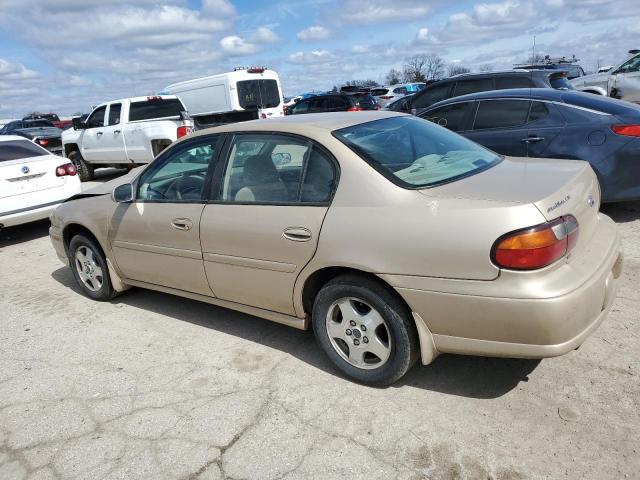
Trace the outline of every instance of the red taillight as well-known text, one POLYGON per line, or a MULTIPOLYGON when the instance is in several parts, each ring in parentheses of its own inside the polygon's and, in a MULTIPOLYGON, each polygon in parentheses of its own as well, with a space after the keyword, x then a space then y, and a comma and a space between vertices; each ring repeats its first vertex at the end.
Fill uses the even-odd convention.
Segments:
POLYGON ((247 73, 262 73, 265 71, 265 67, 251 67, 247 69, 247 73))
POLYGON ((147 100, 150 101, 161 101, 164 99, 160 96, 147 96, 147 100))
POLYGON ((351 112, 360 111, 364 111, 364 109, 358 106, 348 107, 347 111, 351 112))
POLYGON ((77 172, 77 170, 74 164, 70 163, 62 165, 61 165, 56 168, 56 175, 57 177, 66 176, 75 176, 77 172))
POLYGON ((48 145, 49 141, 48 139, 38 139, 37 142, 40 146, 45 147, 48 145))
POLYGON ((192 129, 193 130, 191 126, 181 126, 177 128, 177 138, 180 138, 192 133, 192 129))
POLYGON ((578 222, 571 214, 544 224, 510 233, 497 240, 493 248, 492 258, 494 263, 500 267, 515 270, 532 270, 542 268, 551 264, 565 256, 573 249, 577 242, 578 232, 578 222))
POLYGON ((629 136, 636 137, 640 137, 640 125, 612 125, 611 128, 613 132, 619 135, 629 136))

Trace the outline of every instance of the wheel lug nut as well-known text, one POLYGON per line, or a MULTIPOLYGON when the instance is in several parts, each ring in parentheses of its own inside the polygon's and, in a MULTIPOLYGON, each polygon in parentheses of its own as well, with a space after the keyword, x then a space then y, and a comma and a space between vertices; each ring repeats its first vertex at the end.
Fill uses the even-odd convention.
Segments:
POLYGON ((365 331, 367 330, 365 325, 361 325, 360 327, 361 331, 365 331))
POLYGON ((349 336, 352 335, 352 331, 350 329, 346 329, 345 333, 349 336))
POLYGON ((363 341, 366 345, 369 341, 368 339, 365 335, 365 337, 363 337, 363 341))
POLYGON ((351 327, 352 326, 356 326, 356 322, 352 320, 350 322, 351 327))
POLYGON ((355 339, 354 341, 354 345, 358 346, 360 344, 359 340, 355 339))

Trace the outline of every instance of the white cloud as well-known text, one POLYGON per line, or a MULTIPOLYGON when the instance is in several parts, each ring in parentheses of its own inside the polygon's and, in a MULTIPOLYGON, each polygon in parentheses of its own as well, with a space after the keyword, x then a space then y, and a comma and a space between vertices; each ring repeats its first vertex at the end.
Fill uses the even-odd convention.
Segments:
POLYGON ((395 22, 417 19, 426 16, 432 8, 429 4, 440 3, 439 0, 434 1, 414 0, 397 0, 393 1, 385 0, 348 0, 340 7, 340 12, 337 16, 339 23, 362 24, 369 24, 395 22))
POLYGON ((267 27, 262 26, 257 29, 252 38, 254 42, 259 43, 276 43, 280 42, 280 38, 274 31, 267 27))
POLYGON ((35 78, 39 76, 36 72, 25 67, 24 65, 16 63, 12 63, 4 59, 0 58, 0 81, 15 81, 20 80, 31 79, 35 78))
POLYGON ((356 44, 351 47, 351 51, 355 53, 366 53, 370 51, 370 46, 368 45, 360 44, 356 44))
POLYGON ((416 42, 424 42, 428 40, 429 38, 429 29, 425 27, 421 28, 420 28, 417 34, 416 38, 416 42))
POLYGON ((224 51, 232 55, 249 55, 254 53, 258 50, 255 45, 236 35, 233 35, 224 37, 220 41, 220 45, 224 51))
POLYGON ((236 10, 234 6, 227 0, 203 0, 202 5, 202 13, 206 15, 212 15, 224 17, 232 17, 236 15, 236 10))
POLYGON ((314 25, 307 28, 297 33, 297 38, 303 41, 318 41, 327 40, 331 35, 331 31, 323 26, 314 25))
POLYGON ((319 63, 326 62, 334 58, 334 55, 330 52, 326 50, 314 50, 307 53, 301 51, 288 55, 289 62, 294 63, 303 64, 319 63))

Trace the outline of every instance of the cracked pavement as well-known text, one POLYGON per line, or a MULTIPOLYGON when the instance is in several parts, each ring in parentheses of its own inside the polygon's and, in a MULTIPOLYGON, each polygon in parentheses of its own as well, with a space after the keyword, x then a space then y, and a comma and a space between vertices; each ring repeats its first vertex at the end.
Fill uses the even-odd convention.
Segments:
POLYGON ((316 345, 313 335, 239 313, 164 294, 135 289, 109 303, 96 303, 77 293, 71 272, 59 263, 48 241, 47 221, 0 231, 0 480, 85 479, 371 479, 483 479, 506 480, 547 478, 606 479, 639 478, 640 383, 637 378, 640 367, 640 203, 607 207, 623 232, 626 258, 624 278, 612 312, 601 328, 578 350, 563 357, 540 361, 441 356, 429 367, 416 366, 400 383, 385 389, 366 388, 338 376, 316 345))

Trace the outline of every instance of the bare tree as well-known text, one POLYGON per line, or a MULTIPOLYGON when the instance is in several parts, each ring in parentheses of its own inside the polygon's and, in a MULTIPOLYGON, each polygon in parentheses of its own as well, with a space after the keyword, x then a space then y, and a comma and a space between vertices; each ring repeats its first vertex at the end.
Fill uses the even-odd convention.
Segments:
POLYGON ((405 62, 403 73, 404 80, 407 82, 424 82, 428 80, 435 80, 443 77, 445 69, 445 62, 438 54, 429 54, 427 55, 416 55, 408 58, 405 62))
POLYGON ((494 70, 494 66, 491 64, 482 64, 484 65, 480 65, 478 69, 479 69, 480 72, 490 72, 494 70))
POLYGON ((396 69, 392 69, 387 73, 386 78, 386 83, 389 85, 393 85, 397 84, 401 82, 402 74, 403 73, 396 69))
POLYGON ((449 64, 448 69, 448 75, 451 76, 467 73, 471 73, 471 70, 465 66, 458 64, 449 64))

